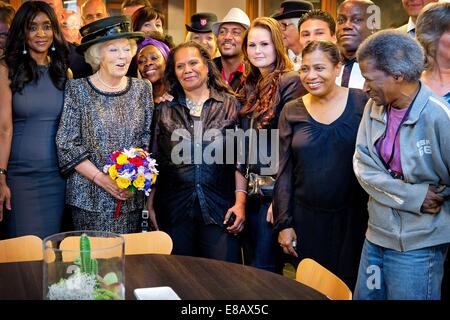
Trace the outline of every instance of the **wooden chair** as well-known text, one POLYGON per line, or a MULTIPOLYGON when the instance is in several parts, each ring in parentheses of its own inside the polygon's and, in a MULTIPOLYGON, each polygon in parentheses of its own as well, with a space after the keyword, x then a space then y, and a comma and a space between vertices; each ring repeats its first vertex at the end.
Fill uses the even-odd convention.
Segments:
POLYGON ((327 269, 312 259, 304 258, 297 267, 296 276, 296 280, 320 292, 333 300, 352 300, 352 292, 343 281, 327 269))
POLYGON ((121 235, 125 238, 125 255, 146 254, 170 254, 173 247, 173 243, 171 237, 166 233, 162 231, 150 231, 152 232, 136 233, 125 234, 121 235))
MULTIPOLYGON (((106 259, 116 257, 122 254, 121 249, 118 245, 122 243, 118 238, 104 237, 93 237, 89 237, 90 243, 91 248, 103 248, 100 250, 92 250, 91 255, 92 258, 101 259, 106 259)), ((74 261, 80 254, 80 236, 71 236, 63 239, 60 244, 59 248, 62 252, 63 261, 74 261)))
MULTIPOLYGON (((171 238, 167 233, 160 231, 150 231, 152 232, 138 233, 122 234, 125 241, 125 255, 148 254, 148 253, 159 254, 170 254, 172 250, 173 244, 171 238)), ((60 249, 64 250, 63 255, 64 261, 73 261, 79 254, 79 248, 80 236, 72 236, 64 239, 60 245, 60 249)), ((116 239, 110 238, 90 237, 91 247, 110 247, 117 243, 116 239)), ((92 258, 108 258, 117 254, 116 250, 99 250, 101 251, 92 252, 92 258)))
POLYGON ((3 240, 0 240, 0 263, 14 262, 31 261, 37 261, 43 259, 43 252, 42 241, 39 237, 32 235, 28 235, 15 238, 3 240))

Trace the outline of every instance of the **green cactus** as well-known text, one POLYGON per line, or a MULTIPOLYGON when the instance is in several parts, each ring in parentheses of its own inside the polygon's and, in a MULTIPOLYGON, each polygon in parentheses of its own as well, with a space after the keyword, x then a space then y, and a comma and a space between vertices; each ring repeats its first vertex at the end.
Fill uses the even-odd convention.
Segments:
POLYGON ((96 259, 92 259, 91 262, 91 273, 95 275, 99 274, 98 273, 98 264, 96 259))
POLYGON ((91 259, 91 252, 90 241, 88 237, 85 233, 83 233, 80 238, 80 259, 81 263, 80 267, 80 271, 86 273, 90 273, 96 275, 98 272, 98 264, 96 259, 91 259))

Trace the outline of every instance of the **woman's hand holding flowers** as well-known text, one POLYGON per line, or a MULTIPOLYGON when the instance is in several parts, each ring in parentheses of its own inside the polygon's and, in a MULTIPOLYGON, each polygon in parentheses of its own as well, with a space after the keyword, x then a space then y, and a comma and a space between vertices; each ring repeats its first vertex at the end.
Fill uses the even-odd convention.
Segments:
POLYGON ((123 189, 119 188, 117 184, 114 180, 110 178, 110 176, 101 172, 95 177, 94 181, 95 183, 109 193, 115 198, 119 200, 125 201, 134 196, 134 193, 131 192, 125 189, 123 189))

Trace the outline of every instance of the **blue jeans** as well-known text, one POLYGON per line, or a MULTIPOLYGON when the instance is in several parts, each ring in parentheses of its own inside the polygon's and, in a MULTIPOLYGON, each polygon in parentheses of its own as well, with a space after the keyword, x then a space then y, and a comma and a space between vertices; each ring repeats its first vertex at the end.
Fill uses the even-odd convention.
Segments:
POLYGON ((445 244, 414 250, 403 252, 385 248, 374 244, 366 239, 362 251, 357 282, 354 294, 354 300, 439 300, 441 293, 441 284, 443 276, 443 267, 449 244, 445 244))

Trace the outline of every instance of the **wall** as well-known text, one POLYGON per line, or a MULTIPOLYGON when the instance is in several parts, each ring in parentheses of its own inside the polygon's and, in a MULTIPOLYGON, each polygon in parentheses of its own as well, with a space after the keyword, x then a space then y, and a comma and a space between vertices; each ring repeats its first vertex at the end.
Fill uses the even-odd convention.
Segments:
MULTIPOLYGON (((408 17, 402 6, 401 0, 396 1, 388 0, 371 0, 374 4, 380 7, 381 19, 381 28, 383 29, 400 26, 404 24, 408 21, 408 17)), ((344 1, 342 0, 337 0, 337 7, 344 1)))
POLYGON ((211 12, 215 13, 220 22, 232 7, 237 7, 245 11, 246 4, 246 0, 228 0, 224 1, 224 0, 219 1, 205 0, 197 0, 197 12, 211 12))
POLYGON ((167 33, 172 36, 175 43, 176 44, 182 43, 184 40, 184 33, 185 29, 184 22, 184 0, 169 0, 168 3, 168 28, 167 33))

